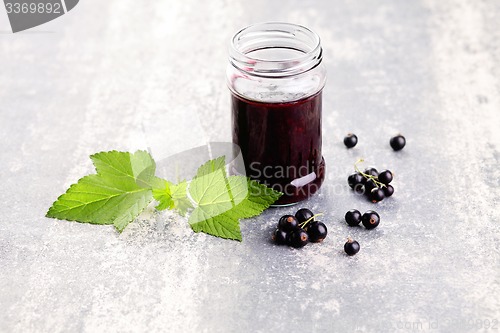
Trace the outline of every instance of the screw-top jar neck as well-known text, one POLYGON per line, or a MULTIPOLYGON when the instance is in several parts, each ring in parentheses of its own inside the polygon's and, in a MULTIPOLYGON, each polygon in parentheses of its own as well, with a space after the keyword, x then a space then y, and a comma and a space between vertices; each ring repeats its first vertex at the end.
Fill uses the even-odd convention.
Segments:
POLYGON ((310 30, 302 26, 286 23, 263 23, 253 25, 243 29, 236 34, 231 42, 229 54, 231 64, 236 68, 248 74, 263 77, 276 78, 294 76, 308 71, 314 68, 320 64, 322 60, 322 50, 319 36, 310 30))

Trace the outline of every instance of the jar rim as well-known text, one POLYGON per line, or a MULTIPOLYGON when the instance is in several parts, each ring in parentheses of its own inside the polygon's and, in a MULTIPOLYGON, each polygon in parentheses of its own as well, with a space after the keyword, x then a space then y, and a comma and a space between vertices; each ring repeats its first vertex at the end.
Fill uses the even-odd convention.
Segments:
POLYGON ((235 67, 251 75, 270 77, 285 77, 300 74, 312 69, 321 63, 322 59, 322 51, 320 37, 313 31, 301 25, 283 22, 265 22, 251 25, 239 30, 232 38, 230 44, 229 53, 230 63, 235 67), (294 55, 277 59, 267 58, 257 55, 251 54, 260 51, 265 50, 278 49, 286 50, 294 55))

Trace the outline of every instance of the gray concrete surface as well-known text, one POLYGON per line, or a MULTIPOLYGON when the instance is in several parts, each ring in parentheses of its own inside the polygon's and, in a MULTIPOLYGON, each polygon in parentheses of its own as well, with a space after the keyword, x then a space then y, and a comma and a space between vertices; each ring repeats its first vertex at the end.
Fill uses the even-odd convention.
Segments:
POLYGON ((47 24, 23 33, 11 34, 5 11, 0 8, 0 182, 0 332, 307 332, 499 332, 500 324, 499 128, 500 124, 500 2, 494 0, 340 1, 178 1, 82 0, 71 12, 47 24), (240 243, 192 233, 185 219, 170 213, 145 213, 119 236, 111 226, 97 226, 48 219, 43 216, 51 204, 69 185, 92 170, 88 155, 101 150, 155 147, 157 154, 166 156, 207 142, 230 139, 229 95, 224 82, 227 41, 236 30, 251 23, 271 20, 294 22, 308 26, 322 37, 329 77, 324 93, 324 155, 328 170, 323 192, 301 205, 323 213, 330 234, 324 243, 297 250, 273 245, 268 239, 278 217, 293 208, 274 209, 242 223, 244 241, 240 243), (378 168, 389 168, 396 173, 394 197, 374 206, 348 190, 345 179, 359 156, 378 168), (348 227, 342 221, 344 213, 351 208, 378 210, 382 218, 380 227, 372 231, 348 227), (341 249, 348 234, 361 242, 361 252, 354 257, 346 257, 341 249), (408 146, 397 155, 388 146, 389 137, 398 132, 406 134, 408 146), (351 130, 361 139, 356 149, 345 150, 342 137, 351 130))

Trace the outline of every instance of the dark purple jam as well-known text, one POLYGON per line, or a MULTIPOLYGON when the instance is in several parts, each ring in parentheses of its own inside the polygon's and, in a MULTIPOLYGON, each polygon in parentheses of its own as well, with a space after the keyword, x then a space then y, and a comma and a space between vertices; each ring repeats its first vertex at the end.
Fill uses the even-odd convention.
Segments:
POLYGON ((322 101, 321 92, 312 96, 297 101, 280 103, 268 103, 248 100, 232 94, 233 142, 240 147, 248 176, 285 194, 274 205, 284 205, 296 203, 309 197, 319 189, 325 177, 325 164, 321 151, 322 140, 321 131, 321 119, 322 101))

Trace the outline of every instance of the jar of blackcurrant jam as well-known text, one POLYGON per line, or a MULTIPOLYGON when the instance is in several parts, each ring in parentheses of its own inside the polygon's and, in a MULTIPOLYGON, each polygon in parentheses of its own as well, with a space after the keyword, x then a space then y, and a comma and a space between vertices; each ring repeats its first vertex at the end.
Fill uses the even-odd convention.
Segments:
POLYGON ((309 197, 319 189, 325 177, 325 164, 322 154, 322 92, 326 79, 326 71, 322 61, 322 49, 318 35, 303 26, 285 23, 261 23, 242 29, 231 40, 227 73, 227 82, 231 91, 233 143, 240 147, 247 175, 285 194, 274 205, 287 205, 296 203, 309 197))

